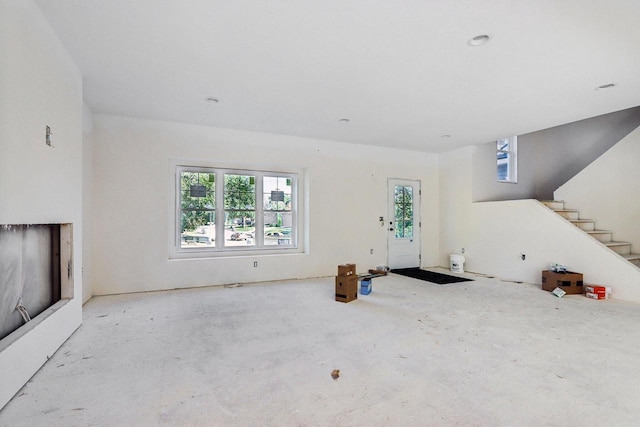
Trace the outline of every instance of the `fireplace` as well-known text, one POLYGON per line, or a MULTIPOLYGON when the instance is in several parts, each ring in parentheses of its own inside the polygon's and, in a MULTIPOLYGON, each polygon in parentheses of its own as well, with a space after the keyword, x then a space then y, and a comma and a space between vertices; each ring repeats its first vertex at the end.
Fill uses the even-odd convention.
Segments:
POLYGON ((22 224, 20 225, 0 225, 0 350, 12 342, 67 302, 73 298, 72 224, 22 224))

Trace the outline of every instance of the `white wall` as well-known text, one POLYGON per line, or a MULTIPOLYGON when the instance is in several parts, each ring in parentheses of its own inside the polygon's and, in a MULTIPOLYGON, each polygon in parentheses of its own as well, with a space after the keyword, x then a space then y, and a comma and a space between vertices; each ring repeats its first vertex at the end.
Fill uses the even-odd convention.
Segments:
POLYGON ((640 128, 638 128, 605 153, 593 163, 556 191, 554 195, 557 200, 564 200, 567 208, 578 209, 582 218, 596 219, 596 228, 614 231, 614 240, 631 242, 633 253, 640 253, 640 198, 636 192, 640 185, 640 169, 637 164, 640 159, 640 128))
POLYGON ((565 264, 573 271, 582 272, 586 283, 612 286, 614 298, 640 302, 640 270, 535 200, 498 201, 472 203, 470 167, 475 148, 465 148, 440 155, 441 191, 441 244, 440 265, 448 266, 450 253, 465 248, 465 270, 495 276, 503 279, 537 284, 541 284, 541 271, 547 269, 553 263, 565 264), (521 259, 521 254, 526 254, 525 260, 521 259))
POLYGON ((380 227, 379 216, 387 217, 387 178, 398 178, 422 180, 423 265, 437 265, 438 245, 438 163, 436 155, 276 135, 102 115, 94 115, 94 168, 93 183, 92 280, 94 295, 306 277, 334 275, 338 263, 355 262, 360 272, 387 263, 387 227, 380 227), (303 254, 176 260, 168 259, 174 226, 171 199, 174 189, 174 172, 169 165, 173 159, 183 163, 199 162, 261 169, 291 167, 305 170, 308 204, 308 251, 303 254), (259 268, 252 267, 257 259, 259 268))
MULTIPOLYGON (((91 222, 92 215, 91 214, 93 187, 92 183, 93 169, 93 113, 85 103, 82 116, 83 120, 82 130, 83 148, 82 154, 83 158, 82 181, 82 198, 83 196, 82 210, 83 226, 84 230, 90 230, 92 225, 91 222)), ((82 244, 83 258, 82 275, 85 280, 83 280, 83 303, 89 300, 93 294, 90 278, 91 274, 91 258, 90 231, 83 233, 83 246, 82 244)))
POLYGON ((470 212, 472 197, 472 162, 476 147, 465 147, 460 149, 440 154, 439 158, 440 184, 440 201, 439 205, 440 219, 440 241, 439 245, 440 251, 439 266, 449 266, 449 253, 462 251, 470 243, 468 236, 472 229, 473 218, 470 212))
POLYGON ((568 266, 571 271, 583 273, 585 283, 611 286, 613 289, 612 298, 640 302, 640 270, 609 250, 601 244, 535 200, 514 201, 475 203, 472 210, 476 223, 473 234, 473 243, 469 249, 471 256, 469 267, 482 266, 482 272, 503 278, 539 284, 541 283, 541 271, 547 269, 550 264, 557 262, 568 266), (526 259, 522 260, 519 254, 526 254, 526 259))
POLYGON ((57 223, 74 223, 74 239, 75 259, 73 272, 75 279, 75 298, 16 340, 11 345, 0 352, 0 408, 6 403, 59 347, 81 323, 82 279, 82 97, 81 77, 79 71, 36 5, 30 0, 0 0, 0 127, 0 224, 57 223), (55 149, 45 145, 45 125, 52 127, 55 149))

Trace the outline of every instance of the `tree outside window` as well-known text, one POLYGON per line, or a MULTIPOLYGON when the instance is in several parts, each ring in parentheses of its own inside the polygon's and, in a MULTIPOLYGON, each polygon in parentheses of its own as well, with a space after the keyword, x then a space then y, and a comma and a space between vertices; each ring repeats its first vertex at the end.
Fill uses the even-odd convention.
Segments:
POLYGON ((225 221, 225 246, 243 246, 255 244, 255 216, 256 199, 255 176, 247 175, 229 174, 225 174, 224 181, 224 199, 225 221))
POLYGON ((297 174, 286 173, 178 166, 177 174, 178 184, 177 189, 178 205, 176 222, 178 227, 178 251, 227 251, 273 249, 297 249, 297 174))
POLYGON ((180 176, 181 211, 180 220, 181 247, 210 247, 215 246, 215 173, 191 172, 182 172, 180 176))
POLYGON ((413 188, 410 186, 396 186, 394 195, 395 203, 395 238, 413 238, 413 188))

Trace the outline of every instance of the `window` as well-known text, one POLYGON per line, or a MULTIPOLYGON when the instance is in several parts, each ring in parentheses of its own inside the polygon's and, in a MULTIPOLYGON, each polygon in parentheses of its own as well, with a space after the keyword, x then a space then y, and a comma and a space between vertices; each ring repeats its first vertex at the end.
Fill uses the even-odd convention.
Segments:
POLYGON ((517 183, 517 136, 513 136, 511 137, 498 139, 496 143, 497 145, 497 181, 507 183, 517 183))
POLYGON ((263 179, 263 188, 264 242, 265 246, 279 245, 283 244, 287 245, 291 243, 291 234, 293 221, 292 202, 292 180, 290 177, 266 176, 263 179))
POLYGON ((226 173, 224 176, 224 216, 225 220, 224 224, 225 232, 224 246, 230 247, 251 246, 255 246, 256 193, 255 176, 251 175, 230 174, 226 173))
POLYGON ((294 173, 239 170, 216 168, 203 168, 179 166, 177 170, 177 211, 176 220, 178 252, 268 251, 297 249, 297 191, 298 175, 294 173))
POLYGON ((181 210, 180 215, 181 247, 195 246, 200 247, 215 247, 215 173, 208 173, 204 171, 181 171, 180 176, 180 204, 181 210))

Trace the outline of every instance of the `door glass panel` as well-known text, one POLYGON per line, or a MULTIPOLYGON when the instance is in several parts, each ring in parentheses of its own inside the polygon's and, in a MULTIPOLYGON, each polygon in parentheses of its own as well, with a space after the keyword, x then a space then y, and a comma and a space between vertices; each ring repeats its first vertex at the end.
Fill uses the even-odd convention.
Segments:
POLYGON ((395 238, 400 239, 409 239, 413 238, 413 188, 410 186, 395 186, 394 198, 395 212, 395 238))

